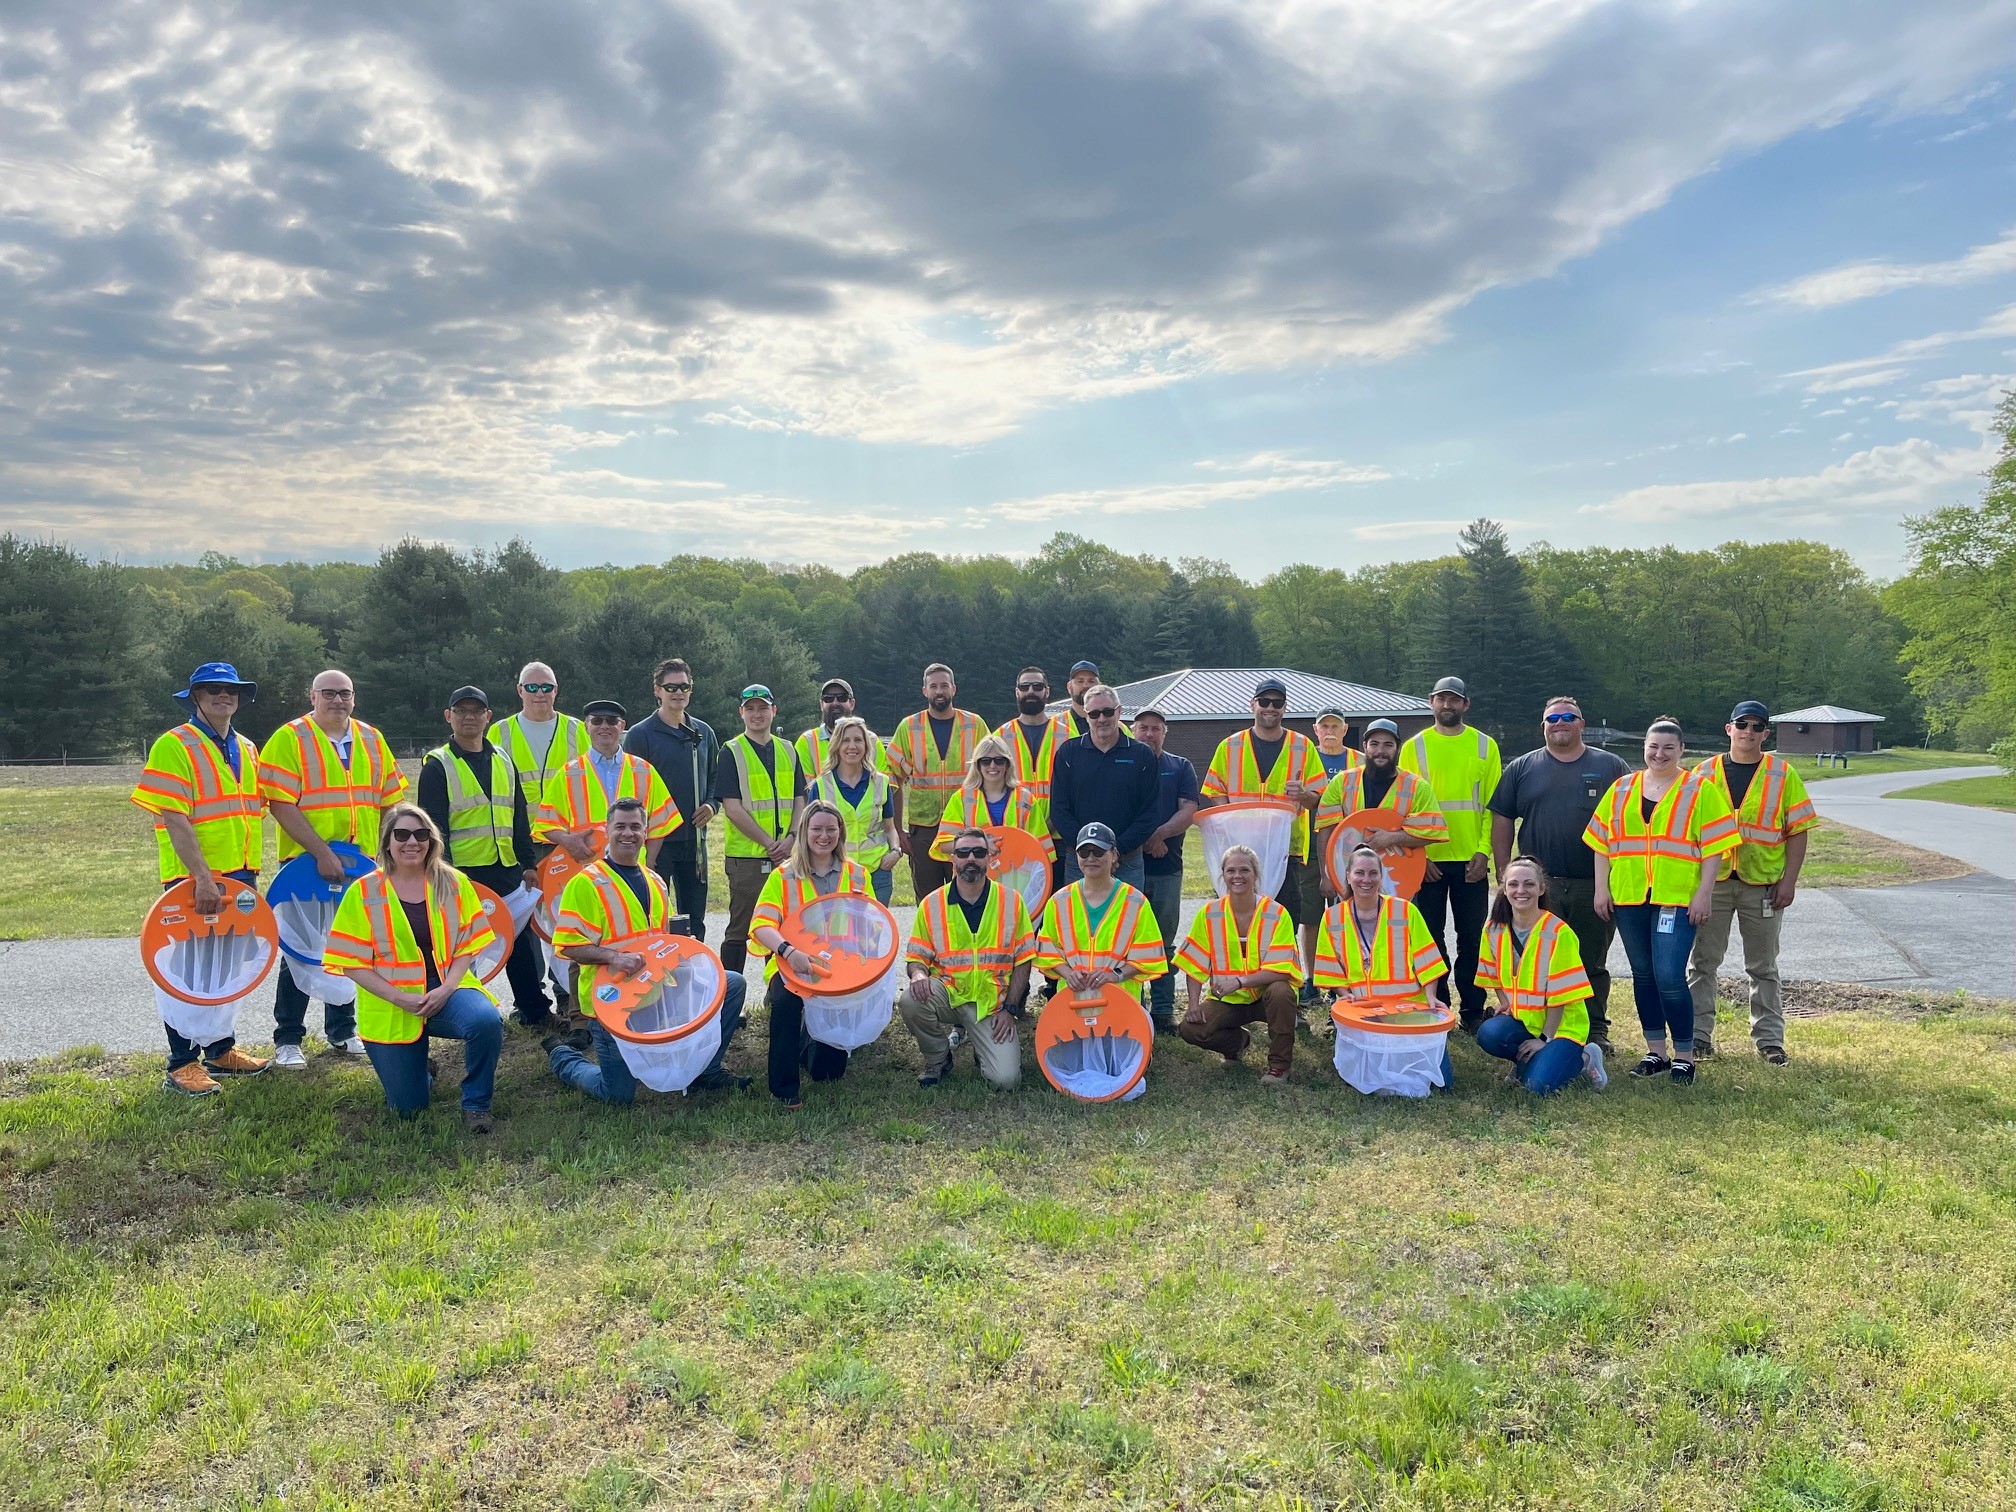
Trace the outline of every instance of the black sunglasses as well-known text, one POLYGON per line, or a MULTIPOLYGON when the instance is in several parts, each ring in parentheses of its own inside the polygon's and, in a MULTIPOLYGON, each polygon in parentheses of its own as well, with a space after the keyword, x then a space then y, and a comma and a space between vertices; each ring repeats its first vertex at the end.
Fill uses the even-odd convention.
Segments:
POLYGON ((1084 711, 1087 719, 1098 719, 1117 718, 1119 713, 1118 708, 1101 708, 1095 709, 1089 708, 1084 711))
POLYGON ((1016 683, 1016 692, 1047 692, 1049 687, 1047 682, 1016 683))
POLYGON ((1257 707, 1272 709, 1285 709, 1286 700, 1278 697, 1270 698, 1257 698, 1253 701, 1257 707))
POLYGON ((1006 766, 1010 764, 1008 758, 997 755, 977 758, 976 764, 981 766, 994 765, 1006 766))
POLYGON ((658 684, 660 690, 667 693, 690 692, 693 686, 691 682, 667 682, 658 684))
POLYGON ((411 843, 428 841, 432 838, 427 830, 402 827, 393 827, 389 832, 393 842, 411 843))
POLYGON ((951 851, 951 855, 956 859, 974 859, 983 860, 987 858, 989 853, 986 848, 969 848, 956 848, 951 851))
POLYGON ((1769 729, 1768 721, 1740 719, 1732 722, 1733 728, 1742 731, 1754 731, 1761 732, 1769 729))
POLYGON ((1097 846, 1086 846, 1077 849, 1076 854, 1081 861, 1109 854, 1105 848, 1097 846))
POLYGON ((589 726, 608 725, 615 725, 621 722, 617 716, 602 714, 588 716, 585 721, 589 726))

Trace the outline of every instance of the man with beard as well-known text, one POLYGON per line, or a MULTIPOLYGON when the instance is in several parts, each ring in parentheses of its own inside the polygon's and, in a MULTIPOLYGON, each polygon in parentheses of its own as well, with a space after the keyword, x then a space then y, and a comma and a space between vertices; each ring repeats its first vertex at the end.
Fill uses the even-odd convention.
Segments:
POLYGON ((1074 734, 1082 736, 1091 732, 1085 710, 1085 698, 1090 689, 1100 683, 1099 667, 1091 660, 1079 660, 1071 667, 1067 682, 1067 693, 1071 705, 1069 716, 1072 722, 1074 734))
MULTIPOLYGON (((801 733, 794 746, 805 782, 808 786, 827 769, 833 729, 839 720, 855 714, 856 700, 851 684, 846 679, 835 677, 827 680, 820 689, 821 723, 801 733)), ((887 775, 887 754, 882 740, 871 731, 869 735, 869 770, 887 775)))
POLYGON ((909 984, 899 1003, 905 1023, 917 1040, 924 1063, 920 1086, 935 1086, 952 1070, 953 1032, 973 1047, 978 1068, 989 1084, 1007 1091, 1019 1083, 1021 1068, 1017 1023, 1022 1016, 1036 937, 1020 892, 994 884, 986 875, 992 842, 984 830, 968 825, 952 842, 953 881, 924 900, 917 910, 906 953, 909 984))
POLYGON ((1543 707, 1543 746, 1507 763, 1490 802, 1492 852, 1500 878, 1515 853, 1537 859, 1548 873, 1545 907, 1574 932, 1593 994, 1587 1006, 1590 1042, 1611 1053, 1607 1007, 1611 982, 1607 962, 1616 927, 1596 912, 1594 855, 1580 837, 1614 782, 1630 775, 1631 766, 1619 756, 1584 744, 1584 717, 1575 697, 1551 697, 1543 707))
POLYGON ((1473 1035, 1484 1017, 1485 993, 1475 982, 1480 940, 1489 904, 1490 855, 1487 848, 1485 816, 1500 779, 1501 757, 1494 739, 1463 722, 1470 704, 1464 680, 1449 675, 1436 683, 1429 699, 1436 723, 1404 744, 1400 768, 1427 780, 1447 822, 1448 839, 1429 845, 1426 878, 1413 901, 1448 962, 1447 934, 1452 921, 1457 940, 1454 974, 1462 1028, 1473 1035))
MULTIPOLYGON (((1070 714, 1047 715, 1050 688, 1044 668, 1030 664, 1017 673, 1013 689, 1018 716, 993 732, 1009 743, 1014 759, 1013 774, 1016 785, 1030 794, 1035 804, 1034 821, 1041 833, 1055 834, 1050 823, 1052 777, 1057 747, 1076 736, 1070 714)), ((1058 859, 1053 865, 1052 887, 1061 886, 1064 846, 1057 844, 1058 859)))
POLYGON ((898 807, 907 830, 906 845, 916 898, 924 899, 951 880, 951 867, 929 855, 951 793, 962 786, 975 747, 988 731, 979 715, 953 707, 957 685, 951 668, 936 662, 925 669, 922 686, 925 708, 902 719, 888 742, 890 773, 902 789, 898 807))

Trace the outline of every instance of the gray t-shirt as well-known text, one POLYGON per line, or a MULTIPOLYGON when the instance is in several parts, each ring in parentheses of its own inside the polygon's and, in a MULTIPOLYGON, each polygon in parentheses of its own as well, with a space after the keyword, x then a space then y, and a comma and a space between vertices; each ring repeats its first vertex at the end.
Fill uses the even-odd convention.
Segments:
POLYGON ((1544 747, 1522 755, 1506 764, 1488 809, 1517 823, 1514 854, 1533 854, 1554 878, 1589 879, 1594 877, 1594 856, 1581 837, 1607 789, 1632 770, 1622 757, 1588 746, 1576 761, 1561 761, 1544 747))

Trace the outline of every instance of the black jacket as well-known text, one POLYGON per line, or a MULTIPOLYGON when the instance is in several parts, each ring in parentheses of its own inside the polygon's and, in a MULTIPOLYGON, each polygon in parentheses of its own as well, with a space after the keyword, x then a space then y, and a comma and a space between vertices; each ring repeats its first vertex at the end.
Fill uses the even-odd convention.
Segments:
POLYGON ((1111 751, 1101 751, 1087 735, 1060 744, 1054 759, 1051 793, 1051 826, 1066 847, 1072 846, 1080 827, 1095 820, 1106 823, 1116 834, 1119 853, 1124 856, 1138 850, 1155 828, 1160 788, 1160 766, 1152 749, 1122 733, 1111 751))
POLYGON ((686 837, 698 837, 692 818, 701 805, 711 802, 720 747, 714 731, 704 721, 690 715, 683 726, 671 726, 655 711, 627 730, 622 749, 647 761, 666 783, 686 823, 672 838, 669 844, 694 843, 686 837))

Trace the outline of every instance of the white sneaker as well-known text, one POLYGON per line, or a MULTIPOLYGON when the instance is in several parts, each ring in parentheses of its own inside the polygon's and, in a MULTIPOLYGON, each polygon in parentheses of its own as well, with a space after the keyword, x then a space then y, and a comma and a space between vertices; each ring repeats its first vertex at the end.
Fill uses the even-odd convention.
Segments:
POLYGON ((357 1057, 364 1057, 367 1053, 364 1043, 359 1036, 354 1035, 344 1040, 336 1043, 331 1047, 342 1055, 357 1057))
POLYGON ((301 1070, 306 1068, 307 1062, 301 1047, 297 1045, 278 1046, 271 1062, 274 1066, 285 1069, 301 1070))
POLYGON ((1602 1049, 1594 1044, 1585 1044, 1583 1055, 1586 1073, 1589 1077, 1594 1088, 1599 1091, 1606 1090, 1609 1082, 1602 1049))

